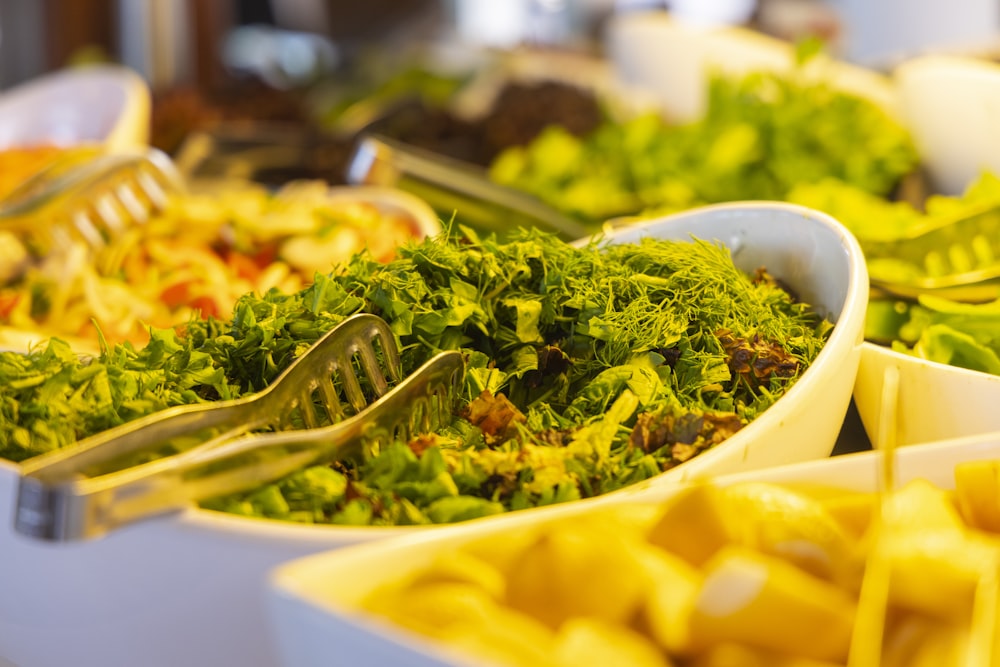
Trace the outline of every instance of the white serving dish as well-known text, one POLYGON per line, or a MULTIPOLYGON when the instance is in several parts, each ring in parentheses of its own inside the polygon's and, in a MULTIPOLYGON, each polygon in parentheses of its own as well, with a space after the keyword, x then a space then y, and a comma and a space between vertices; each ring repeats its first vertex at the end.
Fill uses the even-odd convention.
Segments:
MULTIPOLYGON (((147 667, 237 665, 267 667, 278 662, 267 632, 264 601, 266 573, 277 564, 308 554, 406 533, 428 535, 453 528, 353 528, 289 525, 195 510, 136 524, 95 541, 64 545, 42 544, 12 533, 11 521, 18 477, 17 466, 0 461, 0 517, 8 517, 0 534, 0 655, 23 667, 78 667, 137 664, 147 667)), ((716 239, 732 247, 737 265, 750 271, 764 265, 837 324, 827 344, 804 376, 773 407, 726 442, 659 477, 652 487, 698 475, 723 473, 829 456, 849 403, 859 358, 868 292, 868 278, 860 248, 852 236, 829 216, 793 205, 756 202, 718 205, 615 230, 611 240, 631 241, 643 236, 716 239)), ((634 495, 641 490, 633 487, 580 505, 634 495)), ((524 515, 566 511, 562 505, 519 513, 524 515)))
MULTIPOLYGON (((479 664, 455 653, 429 639, 396 626, 387 620, 359 610, 360 603, 379 587, 401 579, 427 565, 440 554, 477 539, 537 527, 540 522, 578 516, 594 508, 590 505, 572 504, 545 515, 510 515, 501 522, 476 522, 436 533, 403 537, 375 545, 364 545, 309 557, 283 565, 271 574, 269 586, 269 609, 276 641, 286 667, 380 667, 391 664, 412 667, 471 667, 479 664)), ((748 480, 797 484, 812 484, 864 492, 877 490, 880 476, 880 452, 870 451, 819 461, 807 462, 718 478, 718 483, 725 485, 748 480)), ((996 437, 964 439, 899 450, 896 471, 898 485, 919 477, 945 488, 954 488, 953 465, 963 461, 1000 458, 1000 439, 996 437)), ((640 510, 665 501, 682 486, 674 485, 650 490, 627 501, 640 510)))
POLYGON ((118 65, 91 65, 65 69, 33 79, 0 93, 0 149, 47 144, 66 146, 82 144, 101 144, 109 150, 116 151, 144 146, 148 143, 150 116, 150 93, 146 82, 134 71, 118 65))
MULTIPOLYGON (((609 21, 606 36, 606 46, 609 57, 622 81, 648 91, 656 96, 668 116, 681 122, 699 119, 704 112, 710 75, 715 71, 736 77, 759 71, 786 73, 796 68, 795 45, 745 28, 713 24, 693 23, 677 19, 664 12, 630 12, 615 15, 609 21)), ((804 75, 827 81, 838 89, 868 99, 894 116, 898 115, 896 93, 891 79, 875 71, 823 56, 816 56, 803 70, 804 75)))
POLYGON ((898 390, 895 408, 895 440, 900 447, 1000 431, 1000 377, 931 361, 894 351, 886 347, 866 342, 863 346, 854 392, 854 400, 865 431, 872 442, 877 443, 881 425, 883 385, 886 371, 893 368, 898 374, 898 390))
POLYGON ((927 55, 914 58, 901 64, 894 71, 902 112, 936 191, 951 195, 958 195, 984 170, 1000 171, 1000 126, 996 121, 1000 107, 1000 65, 981 58, 953 55, 927 55))

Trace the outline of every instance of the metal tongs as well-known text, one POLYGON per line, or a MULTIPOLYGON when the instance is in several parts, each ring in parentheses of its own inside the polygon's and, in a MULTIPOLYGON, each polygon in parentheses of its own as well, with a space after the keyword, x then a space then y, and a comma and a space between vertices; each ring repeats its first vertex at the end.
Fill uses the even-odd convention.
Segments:
POLYGON ((520 226, 533 227, 557 234, 567 240, 575 240, 589 235, 595 231, 526 193, 491 182, 480 167, 417 148, 382 136, 367 135, 359 141, 349 161, 346 178, 349 183, 398 187, 420 197, 438 211, 458 211, 461 220, 490 231, 503 232, 520 226))
POLYGON ((1000 297, 1000 206, 995 202, 985 202, 976 209, 962 212, 957 216, 935 218, 926 224, 912 229, 904 236, 883 240, 863 241, 872 286, 893 295, 906 298, 914 298, 922 294, 931 294, 958 301, 975 302, 989 301, 1000 297), (900 265, 909 265, 909 270, 900 270, 900 265))
POLYGON ((104 154, 91 150, 72 151, 25 181, 0 202, 0 229, 25 233, 40 237, 80 239, 95 251, 104 248, 125 232, 131 225, 145 223, 153 214, 165 209, 170 194, 183 190, 183 180, 168 156, 154 148, 129 152, 104 154))
POLYGON ((15 514, 15 528, 20 533, 44 540, 67 541, 97 536, 129 522, 185 507, 200 500, 251 490, 303 468, 343 457, 364 443, 377 443, 432 430, 451 414, 464 379, 464 359, 458 351, 441 352, 403 380, 394 336, 386 323, 374 315, 360 314, 350 317, 321 338, 270 385, 255 395, 229 401, 169 408, 86 439, 73 446, 36 457, 22 464, 15 514), (390 389, 389 380, 399 382, 390 389))

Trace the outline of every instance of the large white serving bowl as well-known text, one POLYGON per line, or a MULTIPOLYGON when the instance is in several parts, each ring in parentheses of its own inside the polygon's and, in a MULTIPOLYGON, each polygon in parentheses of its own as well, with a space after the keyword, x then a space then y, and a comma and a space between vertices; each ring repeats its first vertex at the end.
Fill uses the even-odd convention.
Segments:
MULTIPOLYGON (((286 667, 381 667, 387 665, 405 665, 409 667, 471 667, 478 664, 435 642, 359 609, 364 599, 380 587, 403 578, 429 565, 435 557, 475 540, 536 528, 543 522, 579 516, 593 509, 594 505, 568 504, 546 515, 514 514, 492 523, 480 522, 431 534, 406 536, 376 545, 361 545, 348 549, 310 556, 275 569, 270 579, 269 608, 276 640, 286 667)), ((881 452, 871 451, 716 478, 721 486, 749 480, 787 484, 812 484, 851 491, 870 492, 877 490, 881 474, 881 452)), ((898 486, 914 479, 925 479, 943 488, 954 488, 953 467, 963 461, 1000 459, 1000 434, 987 437, 974 437, 898 450, 895 472, 898 486)), ((684 487, 680 484, 650 490, 625 501, 638 512, 647 511, 684 487)))
POLYGON ((0 149, 47 144, 66 146, 85 144, 101 144, 111 152, 144 146, 148 143, 150 127, 150 92, 144 79, 131 69, 122 66, 101 64, 67 68, 28 81, 0 93, 0 149))
MULTIPOLYGON (((710 76, 716 72, 732 76, 742 76, 754 72, 764 71, 785 74, 797 68, 795 45, 749 29, 725 25, 693 23, 675 18, 664 12, 631 12, 616 15, 610 19, 606 33, 606 47, 617 74, 625 83, 647 90, 656 97, 669 117, 681 122, 696 120, 704 114, 710 76)), ((891 78, 875 71, 818 54, 801 71, 803 76, 828 82, 837 89, 870 100, 895 118, 899 115, 897 95, 891 78)))
MULTIPOLYGON (((133 525, 94 541, 57 545, 35 542, 11 531, 18 477, 17 466, 0 461, 0 558, 0 656, 24 667, 104 667, 108 665, 268 667, 278 661, 268 635, 265 611, 266 573, 276 565, 304 555, 365 541, 416 533, 429 535, 454 528, 354 528, 292 525, 219 514, 195 509, 133 525)), ((691 235, 728 244, 739 267, 751 271, 763 265, 837 325, 810 369, 774 406, 728 441, 662 475, 656 485, 694 475, 722 473, 829 456, 850 400, 858 363, 869 284, 861 250, 847 230, 825 214, 781 203, 741 203, 719 205, 615 230, 608 240, 625 242, 648 236, 690 240, 691 235)), ((563 505, 519 513, 540 514, 563 511, 563 505)), ((616 493, 580 504, 613 500, 616 493)), ((627 489, 616 494, 637 493, 639 489, 627 489)))
POLYGON ((863 346, 854 392, 854 400, 865 431, 871 441, 877 445, 883 425, 883 389, 887 372, 898 373, 898 389, 895 395, 895 405, 885 413, 889 419, 894 415, 895 443, 900 447, 1000 431, 1000 376, 930 361, 867 342, 863 346))
POLYGON ((935 190, 950 195, 960 194, 983 170, 1000 171, 1000 124, 996 121, 1000 114, 1000 64, 969 56, 947 55, 927 55, 913 58, 899 65, 893 73, 905 122, 909 127, 935 190))
POLYGON ((692 233, 700 238, 719 241, 730 248, 735 265, 748 273, 763 267, 791 287, 798 297, 836 324, 831 336, 808 370, 774 405, 723 443, 676 468, 618 493, 629 495, 651 486, 708 474, 717 475, 825 457, 831 453, 848 408, 859 362, 868 292, 868 272, 858 243, 848 231, 828 215, 796 205, 773 202, 740 202, 710 206, 658 220, 652 220, 617 229, 611 238, 612 242, 633 242, 642 237, 685 239, 692 233))

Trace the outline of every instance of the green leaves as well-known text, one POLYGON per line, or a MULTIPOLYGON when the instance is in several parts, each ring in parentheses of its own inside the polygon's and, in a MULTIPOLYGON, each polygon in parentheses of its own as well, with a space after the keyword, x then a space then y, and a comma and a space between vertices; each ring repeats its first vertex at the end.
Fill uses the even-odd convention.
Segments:
POLYGON ((468 361, 463 400, 504 394, 509 401, 502 433, 459 417, 436 435, 375 447, 354 458, 304 470, 254 492, 205 503, 213 509, 285 520, 360 525, 403 525, 449 522, 598 494, 644 479, 678 463, 669 446, 646 452, 629 442, 635 423, 646 413, 694 414, 702 421, 713 415, 737 423, 765 408, 791 386, 820 349, 829 331, 809 309, 772 285, 756 282, 735 268, 726 249, 708 241, 675 242, 647 239, 639 243, 577 248, 535 230, 519 230, 507 243, 469 233, 407 245, 390 264, 379 264, 362 255, 297 294, 243 295, 231 321, 191 320, 178 332, 154 330, 146 347, 114 346, 93 359, 79 359, 59 340, 31 355, 0 354, 0 456, 20 460, 171 405, 234 398, 261 390, 324 333, 351 314, 364 310, 384 317, 398 338, 405 374, 440 350, 461 350, 468 361), (801 362, 795 374, 762 385, 734 382, 718 333, 722 329, 742 338, 766 339, 801 362))
MULTIPOLYGON (((529 192, 567 213, 597 225, 611 217, 680 210, 707 203, 743 200, 783 200, 795 186, 834 178, 877 196, 886 195, 903 177, 917 167, 918 156, 906 129, 872 102, 840 91, 798 71, 785 75, 757 72, 738 79, 715 75, 709 81, 706 113, 701 120, 683 125, 670 125, 656 114, 647 114, 619 123, 608 121, 589 136, 578 139, 557 128, 551 128, 526 147, 512 148, 498 156, 489 173, 496 182, 529 192)), ((801 44, 802 63, 812 58, 814 45, 801 44)))

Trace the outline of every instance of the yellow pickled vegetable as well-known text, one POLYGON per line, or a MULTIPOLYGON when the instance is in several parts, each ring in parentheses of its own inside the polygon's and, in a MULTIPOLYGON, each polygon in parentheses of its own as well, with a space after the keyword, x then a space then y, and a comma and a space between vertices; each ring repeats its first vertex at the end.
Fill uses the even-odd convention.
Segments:
POLYGON ((696 649, 703 650, 715 644, 733 641, 776 652, 818 660, 846 661, 855 614, 855 601, 849 593, 784 561, 743 547, 727 546, 706 565, 705 578, 694 605, 690 621, 692 643, 696 649))

